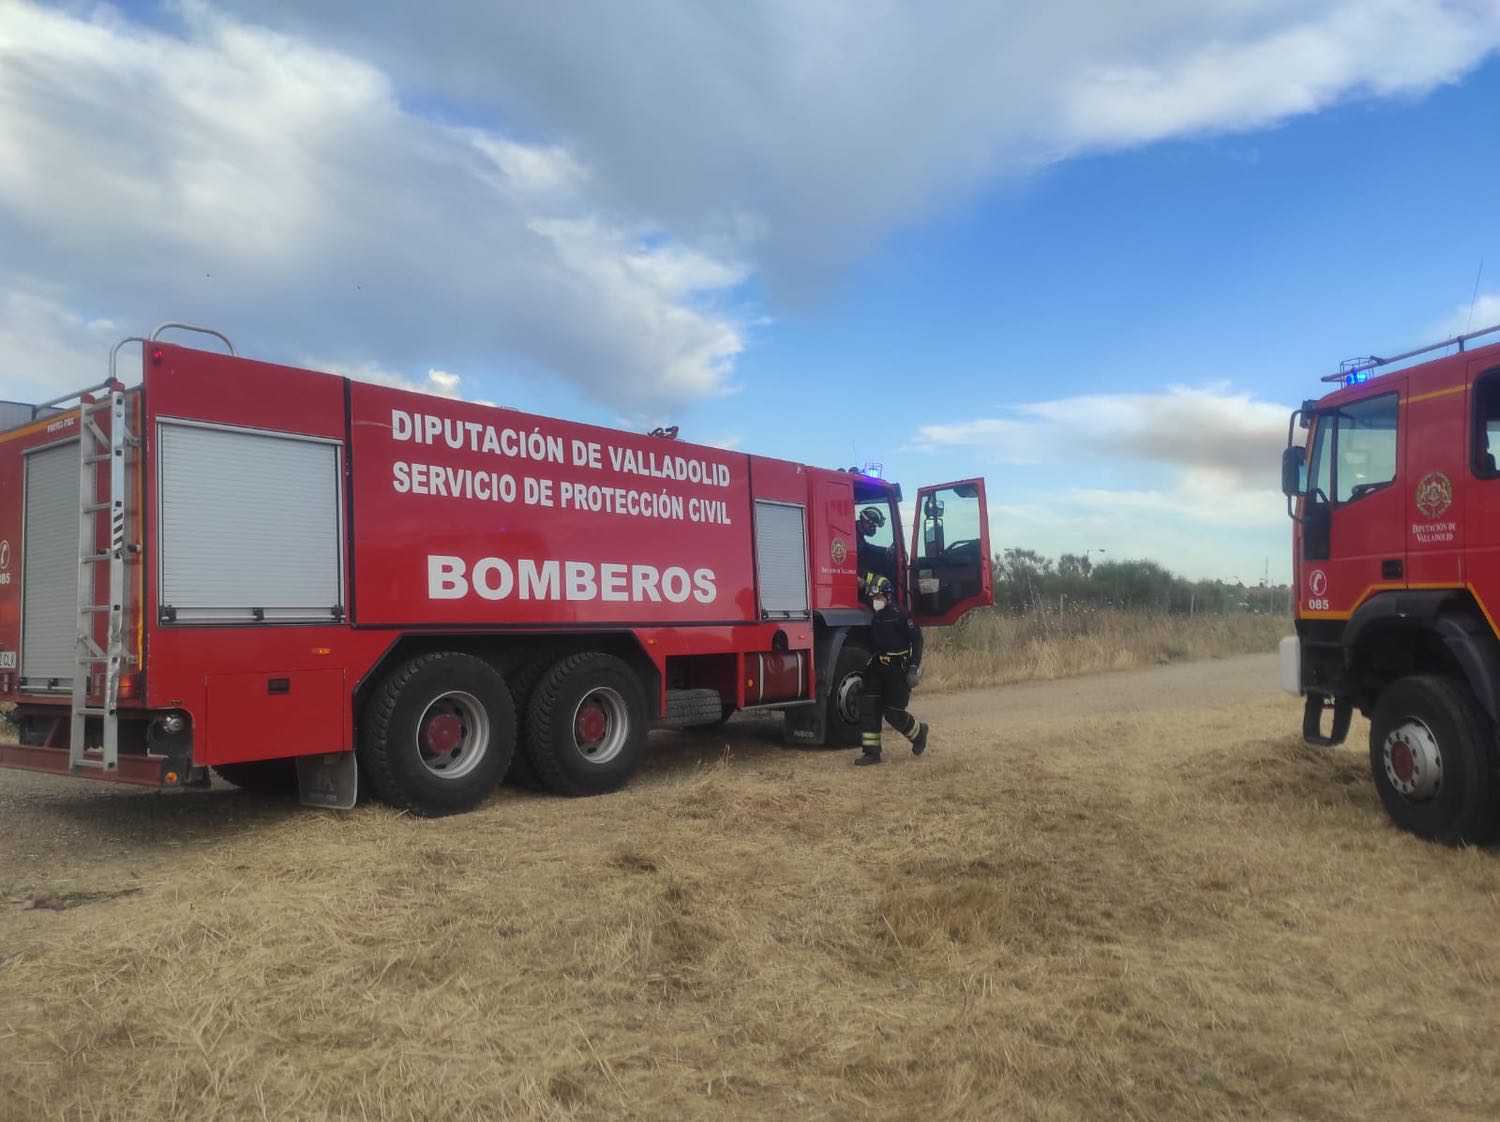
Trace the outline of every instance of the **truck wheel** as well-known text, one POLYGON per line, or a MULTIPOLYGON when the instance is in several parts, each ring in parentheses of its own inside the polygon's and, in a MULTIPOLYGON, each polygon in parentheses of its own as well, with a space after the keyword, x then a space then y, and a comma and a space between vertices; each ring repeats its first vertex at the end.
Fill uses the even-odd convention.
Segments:
POLYGON ((543 786, 526 750, 529 704, 539 679, 553 665, 546 650, 537 650, 533 658, 519 662, 508 678, 518 723, 517 744, 506 778, 507 782, 531 791, 541 790, 543 786))
POLYGON ((826 727, 827 731, 825 741, 828 746, 858 746, 861 741, 861 726, 860 701, 863 689, 863 672, 872 657, 869 651, 858 643, 846 642, 837 658, 827 701, 826 727))
POLYGON ((298 777, 295 762, 291 759, 268 760, 214 765, 212 769, 220 778, 241 789, 262 794, 284 794, 298 790, 298 777))
POLYGON ((526 720, 527 733, 526 748, 535 771, 548 791, 574 796, 597 794, 620 789, 637 769, 644 754, 646 724, 643 692, 638 678, 622 660, 604 653, 586 652, 563 658, 546 672, 533 692, 526 720))
POLYGON ((459 651, 438 651, 411 658, 391 672, 368 701, 358 750, 359 760, 375 793, 385 802, 429 817, 473 809, 496 785, 509 766, 515 747, 516 725, 513 699, 502 675, 484 660, 459 651))
POLYGON ((1386 810, 1394 823, 1419 836, 1451 845, 1483 843, 1494 834, 1496 823, 1495 791, 1490 769, 1495 730, 1465 683, 1444 677, 1421 675, 1398 679, 1380 695, 1371 719, 1370 754, 1373 779, 1386 810))

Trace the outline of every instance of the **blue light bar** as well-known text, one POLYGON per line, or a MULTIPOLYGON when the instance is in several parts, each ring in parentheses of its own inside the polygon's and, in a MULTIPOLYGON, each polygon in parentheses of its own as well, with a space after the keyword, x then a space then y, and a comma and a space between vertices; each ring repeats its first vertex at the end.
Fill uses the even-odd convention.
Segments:
POLYGON ((1347 373, 1344 379, 1344 386, 1362 384, 1368 381, 1371 371, 1367 370, 1361 371, 1358 370, 1347 373))

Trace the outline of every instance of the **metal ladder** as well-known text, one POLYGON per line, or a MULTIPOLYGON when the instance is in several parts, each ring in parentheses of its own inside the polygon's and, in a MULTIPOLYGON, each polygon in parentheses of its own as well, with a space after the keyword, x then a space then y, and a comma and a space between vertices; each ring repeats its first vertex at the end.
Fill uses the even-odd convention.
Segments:
POLYGON ((119 743, 118 701, 124 664, 132 659, 125 654, 126 557, 141 552, 141 542, 126 542, 127 509, 125 500, 126 452, 141 445, 140 437, 130 433, 126 425, 125 388, 116 375, 119 352, 130 343, 141 343, 143 351, 169 330, 180 330, 213 336, 223 341, 230 355, 237 353, 228 338, 216 330, 178 322, 162 323, 149 337, 129 336, 113 346, 109 357, 109 380, 34 407, 33 417, 75 399, 79 401, 79 539, 75 660, 71 698, 69 753, 70 769, 89 768, 111 771, 118 769, 119 743), (88 718, 99 717, 102 725, 102 741, 98 754, 89 753, 86 736, 88 718), (95 602, 95 565, 108 564, 108 598, 103 603, 95 602), (90 684, 95 666, 105 667, 102 704, 89 705, 90 684), (102 550, 97 536, 98 517, 107 512, 109 520, 109 542, 102 550), (108 463, 108 495, 99 496, 100 463, 108 463), (107 614, 105 646, 97 642, 96 616, 107 614), (96 423, 94 415, 107 410, 111 418, 107 431, 96 423))
POLYGON ((81 395, 79 422, 80 476, 78 583, 78 617, 71 708, 69 763, 71 768, 91 767, 113 772, 118 766, 118 698, 125 656, 125 564, 127 555, 140 550, 140 543, 126 543, 125 452, 139 443, 127 430, 124 386, 113 378, 101 388, 108 392, 96 398, 87 392, 81 395), (89 717, 99 717, 102 724, 102 755, 86 754, 86 730, 89 717), (108 597, 103 603, 94 602, 96 565, 108 565, 108 597), (89 688, 95 666, 105 667, 102 702, 89 705, 89 688), (98 540, 97 527, 100 513, 108 514, 109 540, 105 549, 98 540), (96 616, 106 615, 106 643, 101 647, 97 640, 96 616), (106 411, 110 414, 107 430, 98 426, 94 415, 106 411), (98 495, 101 477, 107 478, 108 495, 98 495), (107 462, 107 474, 96 467, 107 462))

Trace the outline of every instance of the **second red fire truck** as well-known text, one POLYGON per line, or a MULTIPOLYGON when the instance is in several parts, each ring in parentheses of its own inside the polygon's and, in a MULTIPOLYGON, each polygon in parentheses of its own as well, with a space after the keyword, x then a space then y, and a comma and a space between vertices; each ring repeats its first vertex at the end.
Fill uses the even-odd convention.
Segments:
POLYGON ((0 746, 0 765, 168 788, 205 782, 208 768, 244 787, 300 786, 304 802, 348 807, 362 785, 392 804, 433 815, 474 807, 506 773, 558 793, 589 794, 619 788, 640 765, 651 725, 715 724, 739 709, 782 709, 789 738, 809 744, 855 744, 868 612, 857 591, 861 564, 886 571, 920 623, 941 626, 992 600, 985 485, 977 478, 920 489, 910 548, 900 530, 900 487, 877 478, 450 400, 163 342, 163 330, 116 346, 105 383, 30 411, 33 419, 0 433, 0 701, 14 702, 21 744, 0 746), (143 381, 128 390, 114 376, 122 346, 142 346, 143 381), (857 537, 856 512, 872 505, 886 515, 882 541, 857 537))
POLYGON ((1355 709, 1370 718, 1369 756, 1374 783, 1392 820, 1419 835, 1448 843, 1485 842, 1500 828, 1500 742, 1500 468, 1500 344, 1470 348, 1471 341, 1500 331, 1500 325, 1389 358, 1369 356, 1328 377, 1336 389, 1294 412, 1283 462, 1283 488, 1295 521, 1293 544, 1296 633, 1281 645, 1283 686, 1305 697, 1303 731, 1308 743, 1331 746, 1345 740, 1355 709), (1449 347, 1454 353, 1403 369, 1397 364, 1449 347), (1294 440, 1299 422, 1309 432, 1305 449, 1294 440))

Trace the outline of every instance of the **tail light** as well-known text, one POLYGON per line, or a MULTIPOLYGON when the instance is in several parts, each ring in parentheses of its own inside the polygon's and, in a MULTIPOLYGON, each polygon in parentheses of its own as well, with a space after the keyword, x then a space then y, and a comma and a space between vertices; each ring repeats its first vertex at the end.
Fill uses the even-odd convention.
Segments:
POLYGON ((131 700, 138 699, 141 695, 141 675, 136 673, 121 675, 118 691, 118 699, 123 700, 131 700))

